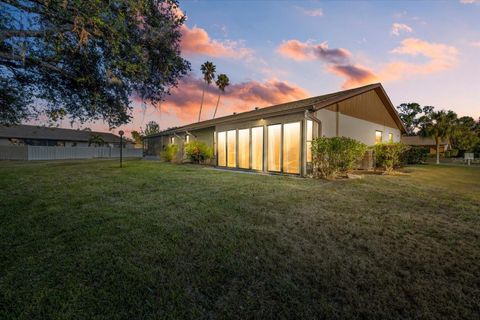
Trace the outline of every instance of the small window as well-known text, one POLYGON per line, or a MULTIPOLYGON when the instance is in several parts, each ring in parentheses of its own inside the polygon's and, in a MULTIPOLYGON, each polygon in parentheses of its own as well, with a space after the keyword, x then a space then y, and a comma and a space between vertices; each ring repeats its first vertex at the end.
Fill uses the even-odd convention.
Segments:
POLYGON ((174 144, 174 137, 172 137, 174 136, 170 137, 170 144, 174 144))
POLYGON ((189 136, 188 133, 185 137, 185 140, 187 144, 189 141, 189 136))
POLYGON ((391 143, 393 143, 393 133, 389 133, 388 136, 388 141, 391 143))
POLYGON ((379 130, 375 131, 375 144, 383 143, 382 142, 382 131, 377 131, 379 130))

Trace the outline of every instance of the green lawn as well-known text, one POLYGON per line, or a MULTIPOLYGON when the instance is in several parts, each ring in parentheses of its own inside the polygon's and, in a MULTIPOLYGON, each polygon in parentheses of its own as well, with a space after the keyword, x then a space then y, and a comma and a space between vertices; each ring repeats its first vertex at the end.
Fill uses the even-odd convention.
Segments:
POLYGON ((0 162, 0 319, 157 319, 332 318, 477 318, 480 313, 480 168, 421 166, 406 169, 409 175, 395 176, 370 175, 358 180, 328 182, 306 179, 227 172, 187 165, 174 165, 142 161, 128 161, 121 171, 115 161, 106 161, 37 162, 0 162))

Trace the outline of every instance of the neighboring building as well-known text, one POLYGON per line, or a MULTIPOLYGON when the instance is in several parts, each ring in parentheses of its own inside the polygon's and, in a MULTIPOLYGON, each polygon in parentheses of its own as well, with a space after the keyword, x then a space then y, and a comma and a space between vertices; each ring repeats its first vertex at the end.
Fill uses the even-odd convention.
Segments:
POLYGON ((373 84, 358 88, 254 110, 204 121, 168 130, 146 137, 144 141, 147 155, 157 155, 169 144, 179 144, 179 150, 176 160, 181 161, 184 157, 183 150, 184 143, 193 140, 200 140, 214 148, 215 157, 214 164, 219 167, 265 172, 306 175, 311 162, 310 141, 319 136, 333 137, 338 136, 350 137, 369 145, 388 141, 399 142, 405 129, 396 111, 381 84, 373 84))
MULTIPOLYGON (((430 154, 436 154, 436 145, 435 141, 432 137, 412 136, 402 136, 401 141, 405 144, 416 147, 421 147, 428 148, 430 154)), ((448 150, 451 149, 448 140, 441 140, 439 145, 439 149, 440 153, 443 153, 448 150)))
MULTIPOLYGON (((114 134, 106 132, 101 132, 82 130, 58 128, 41 126, 27 125, 16 125, 12 126, 0 126, 0 145, 22 145, 45 146, 79 147, 95 146, 95 143, 90 143, 92 138, 96 136, 101 138, 101 139, 107 146, 114 147, 120 147, 120 137, 114 134)), ((125 147, 132 147, 132 143, 127 142, 125 147)))

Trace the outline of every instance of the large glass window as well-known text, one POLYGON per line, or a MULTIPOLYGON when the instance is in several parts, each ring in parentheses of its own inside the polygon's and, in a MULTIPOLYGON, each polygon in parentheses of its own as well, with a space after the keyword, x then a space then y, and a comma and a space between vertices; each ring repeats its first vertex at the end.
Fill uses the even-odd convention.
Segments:
POLYGON ((249 169, 250 167, 250 130, 248 129, 241 129, 243 130, 238 130, 238 167, 240 168, 249 169))
POLYGON ((382 131, 377 131, 379 130, 375 131, 375 144, 383 143, 382 142, 382 131))
POLYGON ((301 143, 301 123, 299 122, 284 124, 283 133, 283 171, 287 173, 292 173, 296 174, 300 173, 300 165, 301 143))
POLYGON ((219 132, 218 135, 218 150, 217 154, 218 158, 218 166, 226 166, 226 132, 219 132))
POLYGON ((263 170, 263 127, 254 127, 253 129, 252 127, 251 139, 251 143, 252 161, 251 168, 255 170, 263 170))
POLYGON ((281 171, 281 127, 283 127, 279 124, 277 125, 272 125, 268 126, 268 139, 267 143, 268 151, 267 167, 269 171, 281 171))
POLYGON ((236 167, 236 130, 231 130, 227 132, 227 166, 230 167, 236 167))
POLYGON ((306 133, 306 137, 307 157, 307 162, 312 162, 312 154, 311 149, 313 137, 313 121, 309 120, 307 120, 306 123, 307 128, 306 133))

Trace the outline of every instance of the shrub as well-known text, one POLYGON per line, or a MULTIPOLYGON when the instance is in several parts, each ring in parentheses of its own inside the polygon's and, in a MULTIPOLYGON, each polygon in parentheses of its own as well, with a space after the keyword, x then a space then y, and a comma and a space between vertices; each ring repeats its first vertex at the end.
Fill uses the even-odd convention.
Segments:
POLYGON ((170 144, 166 146, 166 147, 160 154, 160 155, 164 160, 168 162, 172 162, 175 158, 176 155, 178 151, 178 145, 174 144, 170 144))
POLYGON ((428 148, 420 147, 411 147, 403 154, 402 161, 403 163, 412 164, 418 164, 425 163, 429 153, 429 149, 428 148))
POLYGON ((330 138, 322 137, 313 140, 312 143, 313 173, 314 177, 330 179, 338 175, 352 169, 356 162, 363 157, 367 148, 365 144, 353 139, 345 137, 334 137, 330 138))
POLYGON ((199 141, 191 141, 185 145, 185 150, 186 154, 190 160, 194 163, 202 163, 206 160, 211 159, 213 156, 213 148, 209 147, 206 143, 199 141))
POLYGON ((447 158, 451 158, 458 157, 459 155, 459 150, 457 149, 449 149, 451 150, 447 150, 444 152, 444 156, 447 158))
POLYGON ((386 173, 390 173, 397 167, 401 164, 401 159, 403 158, 404 154, 409 148, 408 146, 400 142, 396 143, 383 143, 377 144, 373 147, 374 149, 376 161, 376 166, 384 168, 386 173))

